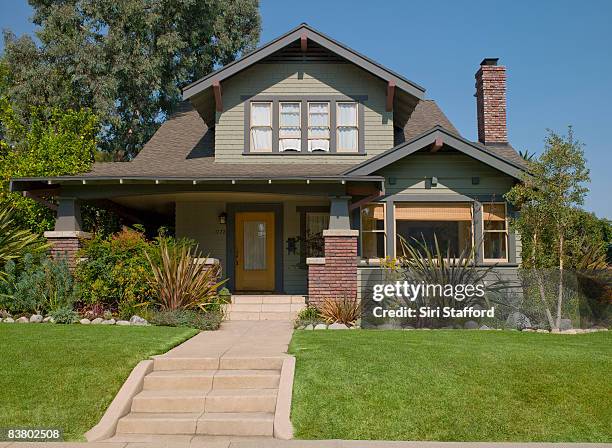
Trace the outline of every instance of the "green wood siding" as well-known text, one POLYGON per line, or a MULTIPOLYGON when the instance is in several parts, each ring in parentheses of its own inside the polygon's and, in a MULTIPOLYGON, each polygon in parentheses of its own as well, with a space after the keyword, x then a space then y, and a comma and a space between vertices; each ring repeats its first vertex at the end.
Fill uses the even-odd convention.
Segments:
POLYGON ((456 194, 472 195, 494 194, 500 197, 508 191, 513 185, 512 178, 464 154, 425 154, 415 153, 385 168, 379 174, 386 176, 386 194, 421 194, 429 196, 441 195, 456 194), (435 176, 439 180, 436 187, 428 188, 428 179, 435 176), (480 177, 479 185, 472 185, 472 177, 480 177), (394 178, 395 183, 390 183, 390 178, 394 178))
POLYGON ((393 147, 393 112, 385 112, 386 98, 386 84, 352 64, 308 63, 273 64, 267 63, 259 63, 224 82, 222 86, 224 112, 218 113, 215 134, 215 153, 217 161, 236 163, 281 163, 304 162, 322 163, 337 162, 348 163, 358 162, 393 147), (250 155, 244 158, 244 97, 255 95, 302 95, 306 96, 331 95, 364 95, 368 97, 364 102, 364 131, 366 156, 311 156, 258 156, 250 155))

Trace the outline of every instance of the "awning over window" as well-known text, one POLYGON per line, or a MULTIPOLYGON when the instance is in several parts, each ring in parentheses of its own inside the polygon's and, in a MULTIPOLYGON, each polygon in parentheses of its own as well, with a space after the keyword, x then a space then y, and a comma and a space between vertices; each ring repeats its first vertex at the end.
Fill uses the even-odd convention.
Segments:
POLYGON ((493 204, 483 204, 483 221, 505 221, 506 215, 505 204, 501 203, 497 203, 493 204))
POLYGON ((471 203, 419 203, 395 203, 395 218, 399 220, 426 221, 472 221, 472 207, 471 203))

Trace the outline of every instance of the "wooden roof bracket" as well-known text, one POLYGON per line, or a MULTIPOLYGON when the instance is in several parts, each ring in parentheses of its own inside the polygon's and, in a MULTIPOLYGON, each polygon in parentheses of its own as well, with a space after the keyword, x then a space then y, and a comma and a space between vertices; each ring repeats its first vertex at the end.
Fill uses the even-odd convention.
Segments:
POLYGON ((393 110, 394 96, 396 84, 393 80, 389 80, 391 81, 388 81, 386 98, 386 110, 387 112, 391 112, 393 110))
POLYGON ((302 54, 307 52, 307 35, 306 33, 302 33, 300 36, 300 46, 302 54))
POLYGON ((214 94, 215 102, 215 107, 217 112, 223 112, 222 93, 220 82, 218 80, 214 80, 212 84, 214 94))

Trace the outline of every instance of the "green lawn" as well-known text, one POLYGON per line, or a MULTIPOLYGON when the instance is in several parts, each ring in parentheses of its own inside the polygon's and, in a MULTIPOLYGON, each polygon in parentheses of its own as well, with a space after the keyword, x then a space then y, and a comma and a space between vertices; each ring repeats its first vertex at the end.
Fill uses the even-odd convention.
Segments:
POLYGON ((500 331, 329 331, 295 331, 290 350, 297 358, 293 398, 292 418, 298 438, 317 439, 365 439, 467 441, 523 441, 612 442, 612 331, 577 335, 557 335, 500 331))
POLYGON ((134 327, 34 324, 0 324, 0 427, 18 426, 23 427, 45 426, 63 428, 65 439, 83 439, 83 434, 97 423, 134 366, 141 360, 166 351, 196 334, 196 330, 184 328, 156 327, 134 327))

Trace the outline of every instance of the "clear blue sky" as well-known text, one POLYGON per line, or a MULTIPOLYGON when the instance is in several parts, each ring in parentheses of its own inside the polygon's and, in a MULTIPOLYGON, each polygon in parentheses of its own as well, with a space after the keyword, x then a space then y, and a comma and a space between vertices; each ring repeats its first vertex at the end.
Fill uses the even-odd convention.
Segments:
MULTIPOLYGON (((585 208, 612 220, 612 140, 608 133, 612 127, 612 1, 606 0, 583 2, 575 1, 446 1, 426 2, 391 0, 374 2, 318 0, 301 1, 285 0, 263 0, 260 5, 263 24, 262 42, 266 42, 300 23, 305 22, 425 87, 429 98, 435 99, 462 134, 472 140, 476 139, 474 76, 482 57, 497 57, 508 69, 508 121, 510 142, 517 148, 540 152, 547 127, 563 133, 569 124, 574 126, 576 136, 584 143, 592 180, 585 208)), ((0 28, 9 28, 18 34, 32 31, 34 26, 28 21, 31 11, 25 0, 0 0, 0 28)))

